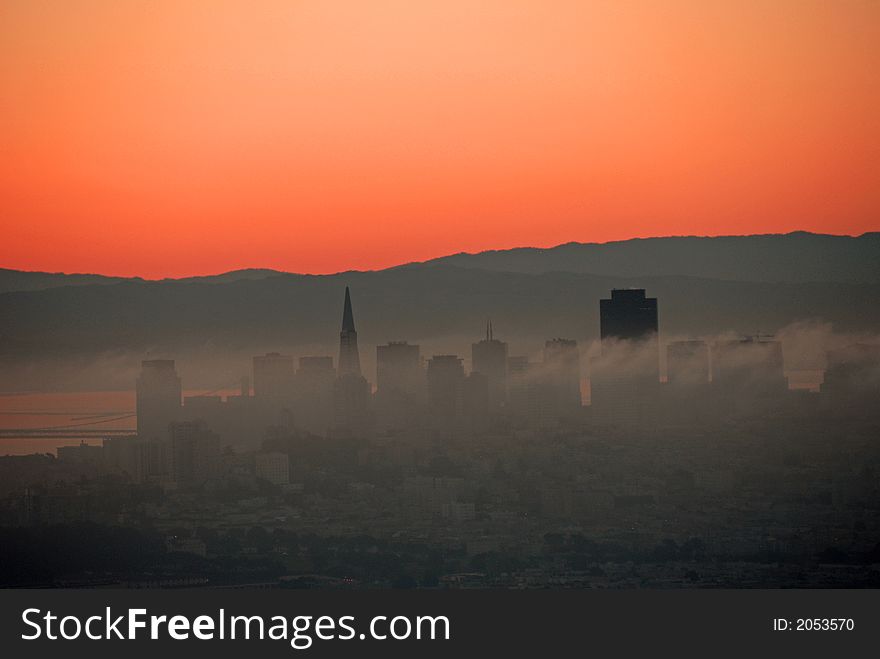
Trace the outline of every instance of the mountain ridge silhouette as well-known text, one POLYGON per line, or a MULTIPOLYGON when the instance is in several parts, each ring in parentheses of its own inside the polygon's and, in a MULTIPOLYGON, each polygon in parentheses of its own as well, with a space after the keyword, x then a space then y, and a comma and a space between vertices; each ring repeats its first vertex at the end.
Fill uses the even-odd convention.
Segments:
POLYGON ((375 270, 347 271, 322 275, 310 275, 267 268, 244 268, 217 274, 150 280, 139 277, 124 277, 85 273, 58 273, 0 268, 0 293, 22 290, 40 290, 62 286, 101 285, 126 281, 157 282, 161 281, 227 283, 244 279, 261 279, 284 274, 306 276, 330 276, 354 272, 378 272, 420 265, 449 265, 495 271, 537 273, 558 271, 613 276, 658 276, 675 275, 746 281, 792 282, 827 281, 858 283, 880 282, 880 232, 868 232, 855 237, 797 231, 784 234, 761 234, 737 236, 678 236, 638 238, 600 243, 569 242, 551 247, 521 247, 457 253, 417 262, 410 262, 375 270))

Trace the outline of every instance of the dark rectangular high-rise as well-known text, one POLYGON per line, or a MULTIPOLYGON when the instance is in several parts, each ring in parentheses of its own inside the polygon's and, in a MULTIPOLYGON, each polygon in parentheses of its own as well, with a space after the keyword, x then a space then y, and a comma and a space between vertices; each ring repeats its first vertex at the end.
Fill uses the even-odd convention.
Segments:
POLYGON ((600 322, 601 354, 591 362, 591 403, 594 419, 601 422, 626 425, 648 423, 653 419, 659 384, 658 299, 646 297, 644 289, 612 289, 611 299, 600 299, 600 322))
POLYGON ((600 336, 603 341, 610 339, 627 340, 647 340, 657 335, 659 331, 657 298, 647 298, 644 289, 613 289, 610 299, 600 299, 600 336))

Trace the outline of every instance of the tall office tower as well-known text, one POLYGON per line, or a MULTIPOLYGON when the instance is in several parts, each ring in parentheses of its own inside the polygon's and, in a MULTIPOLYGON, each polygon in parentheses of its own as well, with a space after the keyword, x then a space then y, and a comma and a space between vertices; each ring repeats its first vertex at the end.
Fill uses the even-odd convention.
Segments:
POLYGON ((253 357, 253 372, 254 396, 259 399, 281 404, 288 402, 293 394, 294 374, 292 357, 278 353, 266 353, 268 354, 253 357))
POLYGON ((630 340, 646 340, 657 337, 658 332, 658 307, 656 298, 646 298, 644 289, 613 289, 610 299, 600 299, 600 336, 603 341, 607 339, 630 340))
POLYGON ((168 437, 168 427, 171 422, 178 420, 181 412, 181 380, 176 373, 174 360, 144 360, 142 364, 142 370, 136 381, 136 396, 137 430, 140 439, 151 441, 165 441, 168 437))
POLYGON ((333 392, 336 375, 332 356, 304 356, 299 358, 299 366, 296 373, 296 392, 294 402, 294 417, 297 427, 315 434, 324 434, 332 424, 333 408, 333 392))
POLYGON ((580 376, 580 355, 576 340, 557 338, 546 341, 541 369, 539 402, 541 415, 553 417, 570 416, 577 413, 581 407, 580 376))
POLYGON ((344 306, 340 339, 338 366, 338 373, 340 377, 347 375, 361 375, 361 370, 357 340, 357 335, 354 322, 349 289, 346 285, 345 291, 344 306))
POLYGON ((173 480, 182 486, 198 486, 219 475, 220 449, 220 437, 208 429, 202 420, 171 423, 170 430, 173 480))
POLYGON ((613 289, 610 299, 600 299, 600 330, 601 346, 600 355, 591 362, 591 405, 594 418, 601 422, 629 425, 647 423, 653 418, 657 410, 659 391, 659 369, 658 306, 656 298, 646 298, 644 289, 613 289))
POLYGON ((505 404, 507 396, 507 370, 508 344, 494 338, 492 323, 488 321, 486 331, 486 338, 472 345, 472 371, 480 373, 486 377, 488 389, 488 405, 490 410, 496 410, 505 404))
POLYGON ((345 293, 338 363, 338 376, 333 389, 334 428, 361 435, 368 431, 371 424, 369 404, 370 404, 370 385, 362 375, 349 288, 346 286, 345 293))
POLYGON ((707 343, 701 340, 673 341, 667 347, 667 384, 674 386, 686 386, 709 385, 709 352, 707 343))
POLYGON ((455 355, 436 355, 427 362, 427 374, 428 402, 430 410, 435 419, 450 420, 459 416, 462 409, 462 398, 464 378, 464 370, 461 359, 455 355))
POLYGON ((646 298, 644 289, 613 289, 610 299, 600 299, 600 333, 602 353, 607 353, 621 342, 625 342, 629 353, 626 366, 628 370, 635 370, 633 374, 659 381, 658 303, 656 298, 646 298))

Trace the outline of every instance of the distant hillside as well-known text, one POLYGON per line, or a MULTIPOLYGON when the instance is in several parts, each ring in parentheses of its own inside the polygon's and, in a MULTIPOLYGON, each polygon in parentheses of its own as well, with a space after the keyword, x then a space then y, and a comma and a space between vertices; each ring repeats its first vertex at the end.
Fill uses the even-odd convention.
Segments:
POLYGON ((71 274, 22 271, 0 268, 0 293, 12 291, 26 291, 41 290, 63 286, 98 285, 116 283, 127 280, 124 278, 114 277, 92 274, 71 274))
POLYGON ((243 280, 258 280, 287 273, 270 269, 240 269, 216 275, 198 276, 190 277, 174 280, 167 279, 162 281, 196 282, 212 284, 221 283, 228 283, 243 280))
POLYGON ((739 281, 772 282, 829 282, 880 283, 880 233, 874 232, 855 237, 796 232, 791 234, 717 237, 675 237, 640 239, 606 243, 570 243, 547 249, 523 248, 453 255, 432 260, 427 263, 510 272, 535 273, 558 271, 613 276, 689 276, 739 281))
MULTIPOLYGON (((880 283, 880 231, 853 237, 795 232, 788 234, 714 237, 663 237, 604 243, 569 243, 551 248, 521 248, 457 254, 426 261, 426 265, 443 265, 494 271, 526 273, 569 272, 615 277, 685 276, 736 281, 805 283, 809 282, 880 283)), ((70 274, 20 271, 0 268, 0 292, 44 290, 57 287, 120 283, 126 281, 143 281, 138 278, 110 277, 92 274, 70 274)), ((196 283, 228 283, 241 280, 257 280, 289 273, 268 269, 242 269, 221 274, 161 280, 196 283)))
MULTIPOLYGON (((113 277, 95 274, 71 274, 22 271, 0 268, 0 293, 15 291, 33 291, 68 286, 99 285, 113 284, 123 282, 144 281, 140 278, 113 277)), ((268 269, 246 269, 233 271, 217 275, 184 278, 176 281, 198 281, 206 283, 225 283, 242 279, 260 279, 281 273, 268 269)))

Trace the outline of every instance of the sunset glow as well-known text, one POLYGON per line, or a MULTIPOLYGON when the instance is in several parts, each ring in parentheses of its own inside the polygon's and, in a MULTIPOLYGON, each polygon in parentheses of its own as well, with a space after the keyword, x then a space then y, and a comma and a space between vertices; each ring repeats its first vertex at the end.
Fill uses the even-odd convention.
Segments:
POLYGON ((316 273, 378 268, 460 251, 677 234, 717 235, 805 230, 856 235, 880 227, 880 3, 857 0, 607 2, 490 0, 483 2, 428 1, 59 1, 19 0, 0 4, 0 224, 0 267, 158 277, 214 273, 250 266, 316 273))

